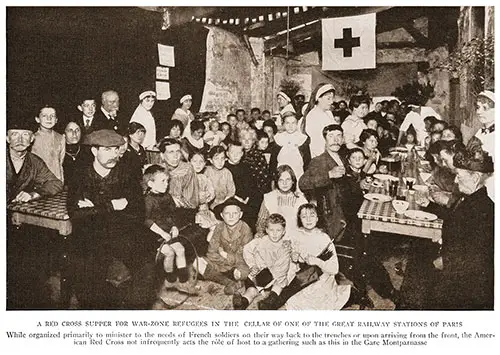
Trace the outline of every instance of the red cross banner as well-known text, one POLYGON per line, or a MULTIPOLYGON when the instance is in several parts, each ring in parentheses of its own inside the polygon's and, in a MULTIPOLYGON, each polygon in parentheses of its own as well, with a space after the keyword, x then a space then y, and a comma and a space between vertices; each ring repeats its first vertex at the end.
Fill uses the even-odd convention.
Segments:
POLYGON ((376 67, 376 13, 347 17, 324 19, 322 21, 322 70, 329 70, 333 71, 346 70, 367 69, 376 67))

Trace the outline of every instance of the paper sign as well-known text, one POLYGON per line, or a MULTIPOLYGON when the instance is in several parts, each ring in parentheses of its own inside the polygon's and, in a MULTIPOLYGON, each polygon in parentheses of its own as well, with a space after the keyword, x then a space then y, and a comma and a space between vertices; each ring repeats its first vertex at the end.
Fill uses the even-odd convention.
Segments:
POLYGON ((160 44, 158 44, 158 46, 159 64, 163 66, 174 67, 175 67, 174 51, 174 47, 160 44))
POLYGON ((167 67, 156 66, 156 79, 161 80, 169 80, 169 68, 167 67))
POLYGON ((170 90, 170 83, 168 82, 164 82, 156 81, 156 86, 157 100, 167 100, 171 97, 170 90))

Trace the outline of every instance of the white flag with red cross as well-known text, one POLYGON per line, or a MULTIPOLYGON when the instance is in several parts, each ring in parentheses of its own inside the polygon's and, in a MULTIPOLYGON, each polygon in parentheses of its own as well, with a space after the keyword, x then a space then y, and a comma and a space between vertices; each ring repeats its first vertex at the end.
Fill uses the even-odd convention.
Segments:
POLYGON ((367 69, 376 67, 376 13, 363 15, 337 18, 322 19, 322 70, 346 70, 367 69))

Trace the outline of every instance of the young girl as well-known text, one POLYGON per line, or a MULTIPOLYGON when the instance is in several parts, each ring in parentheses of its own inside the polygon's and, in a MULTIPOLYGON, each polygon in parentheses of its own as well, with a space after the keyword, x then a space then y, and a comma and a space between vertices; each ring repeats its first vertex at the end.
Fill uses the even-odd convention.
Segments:
POLYGON ((275 213, 281 214, 286 219, 286 236, 295 233, 297 222, 297 210, 299 206, 307 202, 306 198, 301 194, 297 192, 297 179, 291 167, 287 165, 278 166, 275 181, 276 188, 272 191, 264 195, 264 198, 259 211, 256 227, 256 235, 260 237, 265 234, 265 224, 269 215, 275 213))
POLYGON ((189 160, 195 171, 198 179, 199 189, 199 210, 195 217, 195 221, 204 228, 209 228, 217 223, 217 221, 213 213, 209 210, 208 205, 215 197, 215 191, 211 181, 203 174, 206 164, 205 157, 202 152, 196 152, 190 156, 189 160))
POLYGON ((351 285, 338 285, 334 276, 339 272, 339 264, 336 252, 335 247, 329 236, 317 227, 318 221, 318 212, 316 206, 308 203, 300 206, 298 212, 298 233, 291 238, 292 244, 292 252, 291 257, 293 262, 299 263, 303 267, 313 266, 319 268, 322 273, 319 280, 295 294, 287 302, 285 307, 289 310, 337 310, 342 308, 349 300, 351 285))
POLYGON ((298 121, 294 112, 286 112, 283 116, 283 123, 284 131, 277 134, 274 138, 276 144, 276 148, 271 157, 270 167, 271 171, 276 171, 277 166, 284 165, 290 166, 293 170, 297 179, 300 179, 311 158, 310 153, 309 144, 310 140, 308 136, 301 132, 298 128, 298 121))
POLYGON ((363 171, 367 174, 371 174, 375 173, 379 161, 381 157, 381 154, 377 148, 378 144, 378 135, 376 131, 372 129, 366 129, 361 132, 359 139, 359 143, 367 159, 363 171))
POLYGON ((216 146, 211 148, 208 154, 208 159, 211 165, 206 168, 204 174, 211 182, 215 191, 215 198, 210 207, 212 210, 218 205, 222 203, 231 197, 234 197, 235 193, 235 186, 231 172, 226 168, 224 167, 226 159, 225 149, 221 146, 216 146))

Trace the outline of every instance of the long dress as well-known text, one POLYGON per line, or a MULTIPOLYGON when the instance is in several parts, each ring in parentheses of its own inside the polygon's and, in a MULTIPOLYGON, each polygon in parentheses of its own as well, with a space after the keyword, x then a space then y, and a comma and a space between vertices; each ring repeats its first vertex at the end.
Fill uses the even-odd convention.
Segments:
POLYGON ((322 133, 324 127, 331 124, 335 124, 335 120, 331 111, 330 110, 324 111, 316 105, 307 115, 305 118, 305 132, 311 139, 310 146, 311 158, 321 155, 325 150, 325 140, 322 133))
POLYGON ((146 149, 150 149, 154 147, 156 143, 156 127, 155 120, 150 111, 146 110, 141 104, 139 104, 131 117, 130 122, 136 122, 141 124, 145 127, 146 131, 145 137, 142 146, 146 149))
POLYGON ((335 248, 327 234, 316 228, 311 231, 300 229, 295 237, 291 238, 292 242, 292 250, 303 256, 309 255, 316 256, 320 255, 327 247, 333 253, 329 259, 320 263, 320 268, 323 272, 318 281, 298 292, 287 301, 286 306, 287 310, 337 310, 342 308, 348 301, 350 294, 351 285, 338 285, 334 276, 339 272, 339 264, 335 248))
POLYGON ((301 194, 296 194, 292 192, 287 193, 283 193, 277 189, 264 195, 264 198, 259 213, 256 227, 257 235, 261 236, 265 234, 266 221, 270 214, 277 213, 282 215, 286 221, 286 236, 292 235, 296 234, 297 228, 297 214, 300 206, 308 202, 306 198, 301 194))

